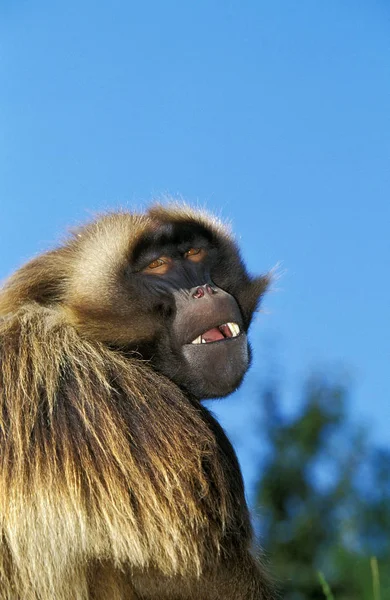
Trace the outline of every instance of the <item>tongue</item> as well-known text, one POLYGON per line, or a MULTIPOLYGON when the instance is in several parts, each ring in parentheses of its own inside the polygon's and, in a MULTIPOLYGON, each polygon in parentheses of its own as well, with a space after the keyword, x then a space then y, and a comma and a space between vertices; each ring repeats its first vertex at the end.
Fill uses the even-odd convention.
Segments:
POLYGON ((224 336, 217 327, 216 327, 209 330, 202 334, 202 338, 207 342, 212 342, 224 339, 224 336))

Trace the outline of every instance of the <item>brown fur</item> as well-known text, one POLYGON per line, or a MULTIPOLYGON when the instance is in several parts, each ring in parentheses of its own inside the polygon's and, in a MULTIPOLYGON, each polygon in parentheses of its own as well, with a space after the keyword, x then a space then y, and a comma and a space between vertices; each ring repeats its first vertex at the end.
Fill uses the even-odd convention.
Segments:
MULTIPOLYGON (((131 357, 105 344, 107 340, 123 343, 130 330, 133 341, 150 336, 157 325, 146 315, 139 317, 139 298, 124 299, 115 283, 140 235, 165 219, 193 219, 206 224, 220 236, 237 264, 240 260, 230 237, 221 224, 187 208, 169 208, 155 207, 146 215, 119 213, 105 216, 75 233, 65 246, 34 259, 12 277, 0 295, 0 600, 67 600, 196 599, 267 599, 273 597, 261 569, 250 555, 251 531, 240 472, 234 452, 224 433, 208 411, 138 357, 131 357)), ((248 279, 247 302, 250 311, 268 282, 248 279)))

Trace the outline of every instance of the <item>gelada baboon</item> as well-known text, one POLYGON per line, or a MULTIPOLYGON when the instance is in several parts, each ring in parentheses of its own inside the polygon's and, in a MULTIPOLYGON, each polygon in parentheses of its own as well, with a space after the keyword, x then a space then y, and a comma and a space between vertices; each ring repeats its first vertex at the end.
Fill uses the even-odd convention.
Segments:
POLYGON ((243 600, 265 600, 273 597, 263 571, 251 553, 251 530, 241 474, 234 450, 220 426, 199 400, 227 395, 239 386, 250 360, 246 332, 269 278, 250 278, 228 230, 217 220, 183 205, 154 206, 144 214, 122 212, 105 215, 75 232, 63 246, 35 258, 15 273, 0 291, 0 600, 243 600))

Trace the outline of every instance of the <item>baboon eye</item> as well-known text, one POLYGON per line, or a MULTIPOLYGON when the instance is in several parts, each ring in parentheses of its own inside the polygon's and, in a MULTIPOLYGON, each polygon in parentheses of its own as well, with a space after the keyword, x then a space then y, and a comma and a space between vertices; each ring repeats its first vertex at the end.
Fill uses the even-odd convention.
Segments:
POLYGON ((185 257, 193 262, 200 262, 204 257, 206 253, 204 249, 200 248, 190 248, 184 255, 185 257))
POLYGON ((145 273, 151 272, 158 275, 165 274, 169 269, 171 265, 171 259, 167 257, 159 257, 150 263, 143 271, 145 273))
POLYGON ((190 248, 185 254, 187 257, 190 256, 196 255, 200 253, 201 249, 199 248, 190 248))
POLYGON ((160 258, 153 261, 153 262, 149 264, 147 268, 149 269, 153 269, 157 268, 162 265, 165 264, 163 259, 160 258))

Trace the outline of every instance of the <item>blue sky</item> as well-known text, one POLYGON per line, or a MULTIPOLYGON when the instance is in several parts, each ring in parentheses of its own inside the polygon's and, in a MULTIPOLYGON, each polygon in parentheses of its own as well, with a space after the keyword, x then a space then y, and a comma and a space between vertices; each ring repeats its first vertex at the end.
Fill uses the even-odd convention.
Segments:
MULTIPOLYGON (((26 259, 54 244, 70 226, 84 221, 97 211, 120 206, 138 207, 163 194, 179 195, 231 220, 251 272, 262 272, 281 261, 283 274, 251 331, 256 360, 240 394, 214 405, 235 441, 255 418, 253 395, 256 381, 260 381, 271 352, 283 369, 286 407, 294 411, 303 375, 312 368, 338 369, 349 374, 352 383, 351 414, 370 429, 374 440, 388 445, 390 424, 389 332, 390 276, 390 8, 387 1, 340 0, 290 2, 286 0, 219 0, 126 2, 122 0, 53 3, 46 0, 3 0, 0 7, 0 278, 5 277, 26 259)), ((240 443, 240 456, 248 480, 254 465, 250 454, 263 443, 247 435, 247 444, 240 443)))

